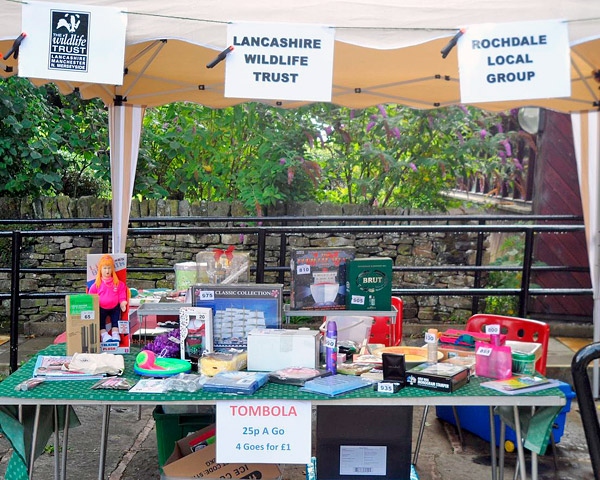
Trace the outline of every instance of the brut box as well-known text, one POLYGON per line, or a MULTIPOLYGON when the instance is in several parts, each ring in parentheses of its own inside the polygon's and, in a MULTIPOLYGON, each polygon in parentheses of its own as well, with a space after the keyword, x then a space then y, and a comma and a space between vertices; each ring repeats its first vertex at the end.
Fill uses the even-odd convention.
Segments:
POLYGON ((349 260, 346 267, 346 305, 347 309, 358 310, 372 310, 387 311, 391 310, 392 276, 392 269, 393 263, 391 258, 370 258, 364 258, 349 260))

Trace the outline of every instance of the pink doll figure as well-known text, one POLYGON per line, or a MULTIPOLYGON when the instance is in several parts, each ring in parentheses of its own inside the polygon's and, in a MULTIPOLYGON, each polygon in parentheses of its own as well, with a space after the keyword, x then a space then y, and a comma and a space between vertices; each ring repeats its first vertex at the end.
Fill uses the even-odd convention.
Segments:
POLYGON ((97 265, 97 274, 96 279, 89 289, 89 294, 97 294, 99 298, 101 332, 101 342, 120 342, 121 338, 119 332, 118 322, 121 316, 121 312, 125 312, 127 305, 127 288, 124 282, 119 280, 115 271, 115 266, 113 258, 109 255, 104 255, 100 259, 97 265))

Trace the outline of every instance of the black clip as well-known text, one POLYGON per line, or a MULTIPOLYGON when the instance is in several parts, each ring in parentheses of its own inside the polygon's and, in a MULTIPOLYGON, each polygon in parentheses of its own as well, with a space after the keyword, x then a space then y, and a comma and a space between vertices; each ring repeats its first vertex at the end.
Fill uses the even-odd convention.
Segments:
POLYGON ((14 60, 18 59, 19 51, 20 46, 22 42, 27 35, 24 31, 14 41, 12 46, 7 53, 2 56, 3 60, 7 60, 12 55, 14 55, 14 60))

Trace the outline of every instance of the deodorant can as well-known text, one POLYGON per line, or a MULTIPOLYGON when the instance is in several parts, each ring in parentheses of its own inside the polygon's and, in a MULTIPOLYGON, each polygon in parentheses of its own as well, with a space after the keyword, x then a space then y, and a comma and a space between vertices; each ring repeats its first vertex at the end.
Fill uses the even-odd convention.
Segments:
POLYGON ((327 323, 325 341, 325 348, 326 370, 333 374, 337 374, 337 325, 335 321, 328 321, 327 323))

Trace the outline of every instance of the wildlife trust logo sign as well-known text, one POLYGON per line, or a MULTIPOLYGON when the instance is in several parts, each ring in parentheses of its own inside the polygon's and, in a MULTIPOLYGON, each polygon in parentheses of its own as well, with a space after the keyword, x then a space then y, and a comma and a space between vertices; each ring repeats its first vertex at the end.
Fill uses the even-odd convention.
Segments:
POLYGON ((84 72, 88 71, 89 58, 90 22, 91 14, 88 12, 81 12, 58 10, 51 10, 51 19, 50 42, 48 69, 54 70, 84 72))

